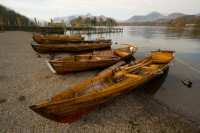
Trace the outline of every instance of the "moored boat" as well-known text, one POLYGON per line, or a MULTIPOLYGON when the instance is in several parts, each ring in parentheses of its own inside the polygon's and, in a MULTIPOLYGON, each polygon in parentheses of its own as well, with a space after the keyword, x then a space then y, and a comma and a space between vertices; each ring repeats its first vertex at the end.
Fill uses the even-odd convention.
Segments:
POLYGON ((73 55, 60 58, 48 61, 48 65, 53 72, 59 74, 64 74, 68 72, 71 72, 89 70, 94 69, 107 67, 112 65, 116 63, 121 60, 127 60, 133 58, 133 53, 135 53, 137 49, 134 45, 128 47, 115 49, 113 50, 108 50, 96 51, 85 54, 73 55))
POLYGON ((51 44, 60 43, 75 42, 79 42, 84 40, 84 38, 80 35, 69 35, 71 36, 67 35, 48 35, 34 34, 32 37, 32 39, 36 42, 40 44, 51 44))
POLYGON ((151 55, 141 60, 134 63, 130 63, 128 64, 122 61, 100 73, 94 77, 89 79, 69 88, 65 91, 55 96, 50 99, 37 104, 30 107, 32 110, 45 117, 59 122, 68 122, 68 123, 72 122, 93 109, 97 106, 125 92, 130 91, 147 82, 162 74, 164 70, 166 70, 169 66, 169 64, 174 57, 173 51, 164 51, 158 50, 160 51, 152 51, 151 55))
POLYGON ((112 44, 110 41, 110 43, 106 42, 100 42, 96 43, 98 42, 90 43, 75 43, 59 44, 39 44, 33 41, 32 43, 31 41, 31 45, 34 50, 39 53, 46 53, 63 52, 76 52, 91 51, 95 50, 110 49, 112 44))
POLYGON ((102 43, 100 42, 105 43, 111 43, 111 40, 109 39, 105 39, 101 38, 94 40, 85 40, 84 37, 83 37, 80 35, 48 35, 34 34, 32 38, 34 41, 40 44, 59 44, 74 43, 102 43))

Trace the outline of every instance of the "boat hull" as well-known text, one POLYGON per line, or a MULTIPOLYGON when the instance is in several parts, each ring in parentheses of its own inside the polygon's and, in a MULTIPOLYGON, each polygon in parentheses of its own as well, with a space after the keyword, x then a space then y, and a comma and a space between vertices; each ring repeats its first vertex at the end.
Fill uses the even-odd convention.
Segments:
POLYGON ((30 107, 31 109, 42 116, 57 122, 66 123, 71 123, 79 119, 83 116, 88 114, 89 112, 93 111, 96 107, 101 105, 106 102, 120 95, 131 91, 135 89, 141 85, 150 81, 159 75, 155 75, 151 77, 150 77, 143 81, 139 83, 133 85, 131 84, 127 84, 124 86, 120 86, 124 88, 122 90, 112 94, 106 95, 108 96, 101 97, 97 97, 94 99, 89 100, 86 102, 82 102, 78 104, 76 104, 76 108, 73 109, 68 112, 67 110, 65 113, 65 109, 62 109, 66 106, 63 104, 59 106, 57 106, 54 108, 49 108, 45 109, 45 112, 43 109, 40 111, 34 108, 35 107, 30 107), (58 113, 56 112, 50 113, 49 114, 47 110, 52 110, 50 109, 55 110, 63 110, 63 112, 61 114, 60 112, 58 113), (127 89, 124 89, 125 88, 127 89))
POLYGON ((84 71, 87 70, 98 69, 107 67, 113 65, 121 60, 123 60, 128 61, 133 59, 134 58, 133 55, 135 53, 137 48, 133 46, 129 47, 121 48, 118 49, 112 50, 105 50, 94 52, 95 53, 81 54, 72 56, 68 56, 61 58, 56 59, 48 61, 48 65, 53 72, 59 74, 64 74, 70 72, 84 71), (134 49, 131 49, 132 48, 134 49))
POLYGON ((49 61, 49 62, 54 70, 55 70, 57 74, 63 74, 71 72, 75 72, 88 70, 99 69, 104 68, 108 66, 110 66, 116 63, 119 60, 101 60, 103 61, 87 62, 72 62, 74 63, 66 62, 53 62, 49 61))
POLYGON ((86 115, 92 111, 95 110, 96 107, 95 106, 87 108, 83 108, 76 110, 72 112, 69 112, 64 115, 60 115, 62 116, 55 114, 48 114, 48 113, 37 110, 34 109, 34 106, 30 106, 31 109, 42 116, 43 116, 54 121, 62 123, 71 123, 79 119, 83 116, 86 115))
POLYGON ((36 34, 32 36, 33 40, 40 44, 54 44, 61 43, 76 42, 80 42, 84 40, 84 38, 79 35, 73 35, 69 36, 65 35, 42 35, 36 34))
POLYGON ((39 53, 47 53, 64 52, 76 52, 91 51, 98 50, 107 49, 111 48, 112 43, 88 43, 72 44, 37 44, 33 42, 32 41, 31 45, 34 50, 39 53))
POLYGON ((32 37, 34 41, 40 44, 58 44, 73 43, 111 43, 111 40, 110 39, 106 39, 90 40, 84 40, 84 37, 82 37, 79 35, 69 35, 71 36, 65 35, 42 35, 34 34, 36 35, 32 35, 34 36, 32 37))

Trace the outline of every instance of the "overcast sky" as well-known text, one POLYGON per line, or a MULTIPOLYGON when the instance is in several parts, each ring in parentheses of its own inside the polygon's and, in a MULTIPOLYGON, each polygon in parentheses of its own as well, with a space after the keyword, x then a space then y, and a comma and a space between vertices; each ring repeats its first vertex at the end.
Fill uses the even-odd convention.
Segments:
POLYGON ((127 19, 132 16, 135 15, 141 15, 149 13, 153 11, 157 11, 166 14, 174 12, 181 12, 185 13, 192 14, 200 13, 200 0, 0 0, 0 4, 2 4, 18 12, 31 18, 38 17, 36 18, 47 20, 54 17, 59 16, 63 16, 76 15, 90 13, 93 15, 103 15, 112 17, 116 19, 121 20, 127 19))

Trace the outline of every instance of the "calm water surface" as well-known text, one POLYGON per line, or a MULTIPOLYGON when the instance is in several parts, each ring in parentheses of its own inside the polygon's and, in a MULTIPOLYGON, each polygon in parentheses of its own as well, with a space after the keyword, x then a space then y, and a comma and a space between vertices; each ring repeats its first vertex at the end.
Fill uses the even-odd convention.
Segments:
POLYGON ((139 48, 136 54, 136 58, 141 58, 148 54, 149 51, 157 49, 163 49, 172 50, 176 51, 176 58, 170 67, 167 78, 165 80, 159 88, 153 95, 155 99, 171 108, 171 109, 184 115, 190 119, 195 121, 200 122, 200 62, 200 32, 185 30, 179 30, 169 29, 165 27, 144 27, 142 26, 138 27, 135 26, 131 27, 124 27, 124 32, 122 33, 100 34, 96 35, 92 35, 86 36, 88 39, 92 39, 96 37, 103 37, 108 39, 112 39, 114 43, 112 47, 119 47, 121 43, 128 43, 132 42, 139 48), (192 87, 190 88, 186 86, 181 82, 184 80, 188 80, 192 81, 192 87), (115 44, 116 41, 119 44, 115 44))

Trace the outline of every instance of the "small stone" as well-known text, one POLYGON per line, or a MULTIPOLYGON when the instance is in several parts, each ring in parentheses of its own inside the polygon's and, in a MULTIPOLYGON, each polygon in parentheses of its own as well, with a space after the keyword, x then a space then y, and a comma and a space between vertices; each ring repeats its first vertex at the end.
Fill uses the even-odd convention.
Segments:
POLYGON ((36 57, 41 58, 41 55, 39 54, 36 55, 38 56, 36 57))
POLYGON ((181 80, 182 84, 188 87, 189 88, 191 88, 193 83, 192 81, 188 80, 181 80))
POLYGON ((46 75, 45 78, 46 79, 48 79, 52 77, 50 75, 46 75))
POLYGON ((85 118, 83 118, 83 121, 86 122, 88 120, 85 118))
POLYGON ((8 100, 5 99, 0 99, 0 104, 4 103, 8 100))
POLYGON ((26 97, 25 96, 21 96, 17 99, 20 101, 25 101, 26 97))
POLYGON ((54 59, 55 55, 53 54, 49 54, 49 59, 52 60, 54 59))

